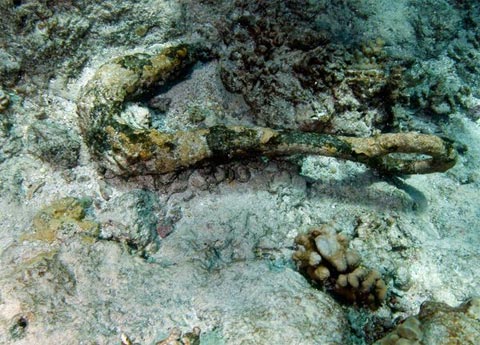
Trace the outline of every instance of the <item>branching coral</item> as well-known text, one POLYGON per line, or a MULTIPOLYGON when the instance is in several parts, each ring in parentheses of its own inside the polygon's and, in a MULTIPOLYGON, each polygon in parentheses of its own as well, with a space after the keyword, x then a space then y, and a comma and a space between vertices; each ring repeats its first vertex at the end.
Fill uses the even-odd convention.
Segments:
POLYGON ((137 175, 166 173, 196 165, 209 160, 230 159, 253 154, 258 154, 272 157, 299 154, 311 154, 331 156, 361 162, 381 171, 403 174, 441 172, 449 169, 455 164, 456 154, 451 142, 435 136, 415 133, 386 134, 368 138, 347 137, 295 131, 278 131, 268 128, 257 127, 249 128, 238 126, 231 127, 217 126, 205 129, 165 133, 148 127, 148 121, 136 121, 132 124, 130 118, 121 117, 124 103, 160 84, 164 84, 178 77, 195 59, 196 49, 186 44, 167 48, 153 55, 143 54, 128 55, 117 58, 101 66, 84 88, 78 103, 78 111, 84 136, 103 166, 120 175, 137 175), (413 159, 391 156, 396 153, 417 154, 430 156, 413 159))
POLYGON ((348 248, 348 239, 343 235, 335 233, 325 226, 319 229, 313 229, 307 234, 298 235, 295 241, 299 248, 292 257, 297 263, 300 269, 315 282, 320 284, 346 302, 362 305, 366 305, 374 309, 380 305, 386 298, 387 292, 387 286, 378 271, 369 269, 361 265, 360 256, 356 251, 348 248))

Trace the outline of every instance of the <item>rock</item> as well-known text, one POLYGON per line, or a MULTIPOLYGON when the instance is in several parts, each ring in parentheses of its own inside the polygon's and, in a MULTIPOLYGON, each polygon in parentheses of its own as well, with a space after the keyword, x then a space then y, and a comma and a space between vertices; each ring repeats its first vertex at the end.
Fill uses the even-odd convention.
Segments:
POLYGON ((457 307, 451 307, 446 304, 438 302, 426 302, 422 305, 418 317, 420 321, 423 332, 423 336, 422 340, 424 344, 430 344, 447 345, 452 344, 473 345, 477 344, 480 337, 480 298, 474 298, 457 307))
POLYGON ((420 313, 415 317, 409 317, 397 326, 393 331, 383 338, 374 343, 377 345, 427 345, 431 344, 446 345, 454 344, 471 345, 477 344, 480 334, 480 298, 474 298, 457 307, 451 307, 444 303, 428 301, 421 305, 420 313))
POLYGON ((131 253, 141 256, 147 256, 155 252, 158 248, 158 236, 157 229, 159 218, 159 206, 157 197, 153 192, 137 189, 123 194, 117 197, 110 199, 107 205, 98 215, 98 219, 102 224, 100 238, 115 241, 124 244, 131 253))
POLYGON ((167 112, 169 108, 172 101, 171 98, 166 98, 162 96, 156 96, 151 99, 148 103, 149 107, 154 109, 162 113, 163 113, 167 112))
POLYGON ((99 232, 99 224, 95 221, 86 219, 86 209, 91 205, 91 200, 68 197, 55 201, 37 213, 33 219, 32 224, 32 228, 33 232, 22 235, 22 240, 37 240, 49 243, 71 237, 77 234, 85 238, 85 240, 90 242, 95 240, 98 236, 99 232))
POLYGON ((421 324, 417 318, 413 317, 409 317, 399 325, 396 329, 380 340, 374 343, 376 345, 420 345, 423 337, 423 333, 420 328, 421 324))
POLYGON ((184 334, 177 328, 172 329, 169 336, 167 338, 156 343, 156 345, 200 345, 200 332, 201 334, 200 328, 194 326, 192 332, 188 332, 184 334))
POLYGON ((42 121, 38 121, 31 125, 27 133, 28 151, 44 161, 61 168, 68 169, 77 166, 80 153, 80 149, 81 145, 79 137, 70 130, 58 123, 47 120, 42 121))

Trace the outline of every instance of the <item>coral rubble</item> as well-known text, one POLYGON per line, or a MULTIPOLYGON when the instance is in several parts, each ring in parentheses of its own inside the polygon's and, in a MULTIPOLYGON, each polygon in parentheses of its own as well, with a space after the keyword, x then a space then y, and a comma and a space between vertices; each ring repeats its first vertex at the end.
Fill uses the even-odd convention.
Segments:
POLYGON ((309 1, 295 2, 274 2, 269 6, 251 2, 239 4, 230 20, 226 22, 222 37, 227 50, 221 60, 221 78, 228 90, 242 94, 254 114, 257 125, 279 128, 300 128, 338 134, 367 136, 375 133, 385 127, 389 120, 390 107, 401 84, 396 82, 396 67, 390 67, 383 49, 384 43, 380 39, 368 44, 364 48, 340 42, 334 29, 321 21, 329 4, 309 1))
POLYGON ((425 302, 421 307, 418 317, 421 323, 424 335, 422 340, 424 344, 436 344, 440 345, 455 344, 462 344, 473 345, 477 343, 480 338, 480 298, 475 297, 457 307, 452 307, 444 303, 438 302, 425 302))
POLYGON ((125 193, 111 200, 110 205, 104 208, 96 217, 102 225, 99 237, 100 239, 118 242, 122 244, 130 253, 143 257, 147 257, 158 250, 158 239, 157 228, 159 207, 157 198, 154 193, 150 191, 137 189, 125 193))

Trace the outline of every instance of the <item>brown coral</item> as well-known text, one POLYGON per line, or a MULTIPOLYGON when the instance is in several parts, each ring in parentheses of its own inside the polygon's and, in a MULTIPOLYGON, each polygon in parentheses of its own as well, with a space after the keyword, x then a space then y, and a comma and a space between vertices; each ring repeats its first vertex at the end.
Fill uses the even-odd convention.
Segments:
POLYGON ((307 234, 301 234, 295 239, 298 249, 293 256, 299 267, 311 279, 333 293, 342 300, 349 303, 368 306, 373 309, 377 308, 386 298, 387 292, 387 286, 378 271, 369 269, 361 265, 361 260, 359 255, 355 250, 348 248, 349 240, 344 236, 333 232, 326 225, 318 229, 313 229, 307 234))

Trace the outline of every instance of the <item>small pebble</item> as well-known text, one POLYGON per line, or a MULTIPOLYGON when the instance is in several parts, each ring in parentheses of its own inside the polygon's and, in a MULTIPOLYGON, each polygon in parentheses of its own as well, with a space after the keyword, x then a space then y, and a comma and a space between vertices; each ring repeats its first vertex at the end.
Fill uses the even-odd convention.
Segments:
POLYGON ((164 113, 168 111, 171 104, 172 100, 171 98, 161 97, 162 96, 158 96, 151 99, 148 104, 150 108, 156 109, 160 112, 164 113))
POLYGON ((250 172, 248 168, 242 165, 239 165, 235 170, 235 180, 242 183, 247 182, 249 181, 251 176, 250 172))

